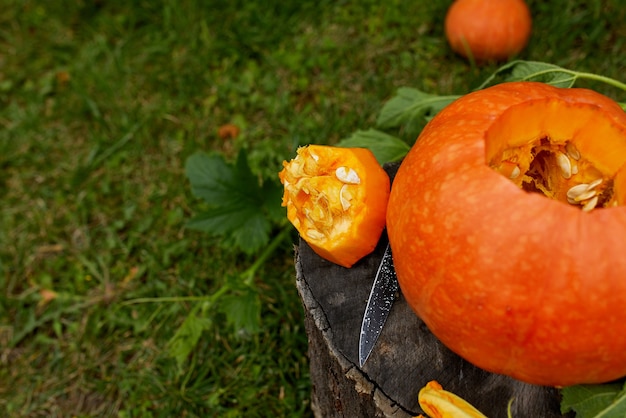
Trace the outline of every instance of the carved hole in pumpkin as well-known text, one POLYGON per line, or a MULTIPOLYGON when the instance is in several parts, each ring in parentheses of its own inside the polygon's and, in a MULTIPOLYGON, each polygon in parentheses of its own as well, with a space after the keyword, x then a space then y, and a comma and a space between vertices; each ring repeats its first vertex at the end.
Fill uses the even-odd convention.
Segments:
POLYGON ((535 101, 514 106, 503 113, 486 132, 486 162, 493 169, 509 179, 520 188, 530 193, 539 193, 549 198, 587 210, 626 204, 626 138, 624 130, 589 105, 574 105, 553 99, 535 101), (583 184, 592 185, 601 178, 600 184, 591 187, 581 200, 568 199, 567 194, 572 187, 583 184))

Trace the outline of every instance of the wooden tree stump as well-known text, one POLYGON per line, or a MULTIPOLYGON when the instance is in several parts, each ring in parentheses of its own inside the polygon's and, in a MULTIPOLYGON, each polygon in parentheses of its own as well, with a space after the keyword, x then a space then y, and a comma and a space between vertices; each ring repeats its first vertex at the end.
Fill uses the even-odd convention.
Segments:
POLYGON ((384 247, 381 243, 374 252, 349 269, 336 265, 317 256, 305 242, 301 241, 296 253, 297 286, 305 311, 305 324, 309 342, 310 371, 312 383, 312 408, 316 417, 390 417, 405 418, 423 413, 418 404, 418 390, 431 380, 436 380, 446 389, 466 399, 490 418, 507 418, 507 405, 512 398, 512 417, 534 417, 551 418, 562 417, 559 406, 560 396, 557 389, 531 385, 507 377, 486 372, 470 364, 443 346, 414 313, 400 293, 393 306, 386 324, 372 353, 362 369, 358 367, 358 346, 361 322, 375 273, 384 253, 384 247))

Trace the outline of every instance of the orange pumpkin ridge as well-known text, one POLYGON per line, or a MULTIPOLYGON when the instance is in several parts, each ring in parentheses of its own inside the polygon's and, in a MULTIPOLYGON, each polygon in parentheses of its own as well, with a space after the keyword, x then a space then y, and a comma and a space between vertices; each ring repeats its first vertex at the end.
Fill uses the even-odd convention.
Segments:
POLYGON ((387 228, 401 289, 409 304, 443 343, 476 366, 532 383, 557 386, 608 381, 626 375, 626 207, 626 114, 615 102, 593 91, 581 89, 560 89, 540 83, 518 82, 502 84, 464 96, 440 112, 425 128, 400 167, 394 181, 388 207, 387 228), (592 190, 599 198, 591 209, 577 201, 568 201, 567 191, 580 184, 590 184, 597 177, 603 181, 592 190), (567 178, 559 162, 565 153, 578 171, 567 178))

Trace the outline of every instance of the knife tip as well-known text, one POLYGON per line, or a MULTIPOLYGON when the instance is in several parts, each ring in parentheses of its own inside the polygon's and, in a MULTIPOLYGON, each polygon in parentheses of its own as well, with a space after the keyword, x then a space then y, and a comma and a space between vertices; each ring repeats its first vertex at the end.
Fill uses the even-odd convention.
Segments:
POLYGON ((359 355, 359 368, 362 368, 366 362, 369 356, 369 354, 366 355, 362 352, 360 352, 359 355))

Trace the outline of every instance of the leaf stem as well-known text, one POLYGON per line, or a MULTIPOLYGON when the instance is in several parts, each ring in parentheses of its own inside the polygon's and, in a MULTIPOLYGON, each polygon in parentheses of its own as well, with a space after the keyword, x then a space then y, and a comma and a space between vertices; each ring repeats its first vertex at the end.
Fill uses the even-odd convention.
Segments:
POLYGON ((222 286, 214 293, 210 295, 202 296, 185 296, 163 297, 150 297, 138 298, 127 300, 121 303, 123 306, 136 304, 147 303, 179 302, 211 302, 211 304, 230 289, 226 286, 222 286))
POLYGON ((612 86, 620 89, 626 91, 626 84, 614 79, 604 76, 596 74, 583 72, 577 72, 573 74, 578 78, 582 78, 592 80, 599 81, 612 86))
POLYGON ((499 75, 511 72, 513 77, 509 77, 504 81, 526 81, 536 79, 542 76, 549 75, 554 73, 567 75, 570 78, 561 78, 557 77, 553 81, 560 84, 565 83, 570 83, 568 87, 572 87, 578 79, 584 79, 598 81, 619 89, 626 92, 626 84, 617 80, 604 76, 592 73, 571 70, 554 65, 540 62, 530 61, 516 60, 503 65, 487 78, 476 90, 484 89, 493 83, 499 75), (515 67, 522 66, 522 74, 515 74, 515 67))
POLYGON ((598 81, 622 90, 626 91, 626 84, 612 78, 592 73, 584 72, 579 72, 562 68, 555 68, 536 72, 525 78, 526 79, 532 79, 538 76, 555 72, 559 73, 570 74, 574 83, 577 79, 584 79, 598 81))
POLYGON ((292 229, 291 225, 287 224, 272 240, 269 245, 265 247, 264 251, 258 256, 253 264, 247 269, 241 273, 241 277, 243 278, 246 285, 251 285, 257 270, 261 267, 274 252, 283 240, 287 238, 290 233, 292 229))

